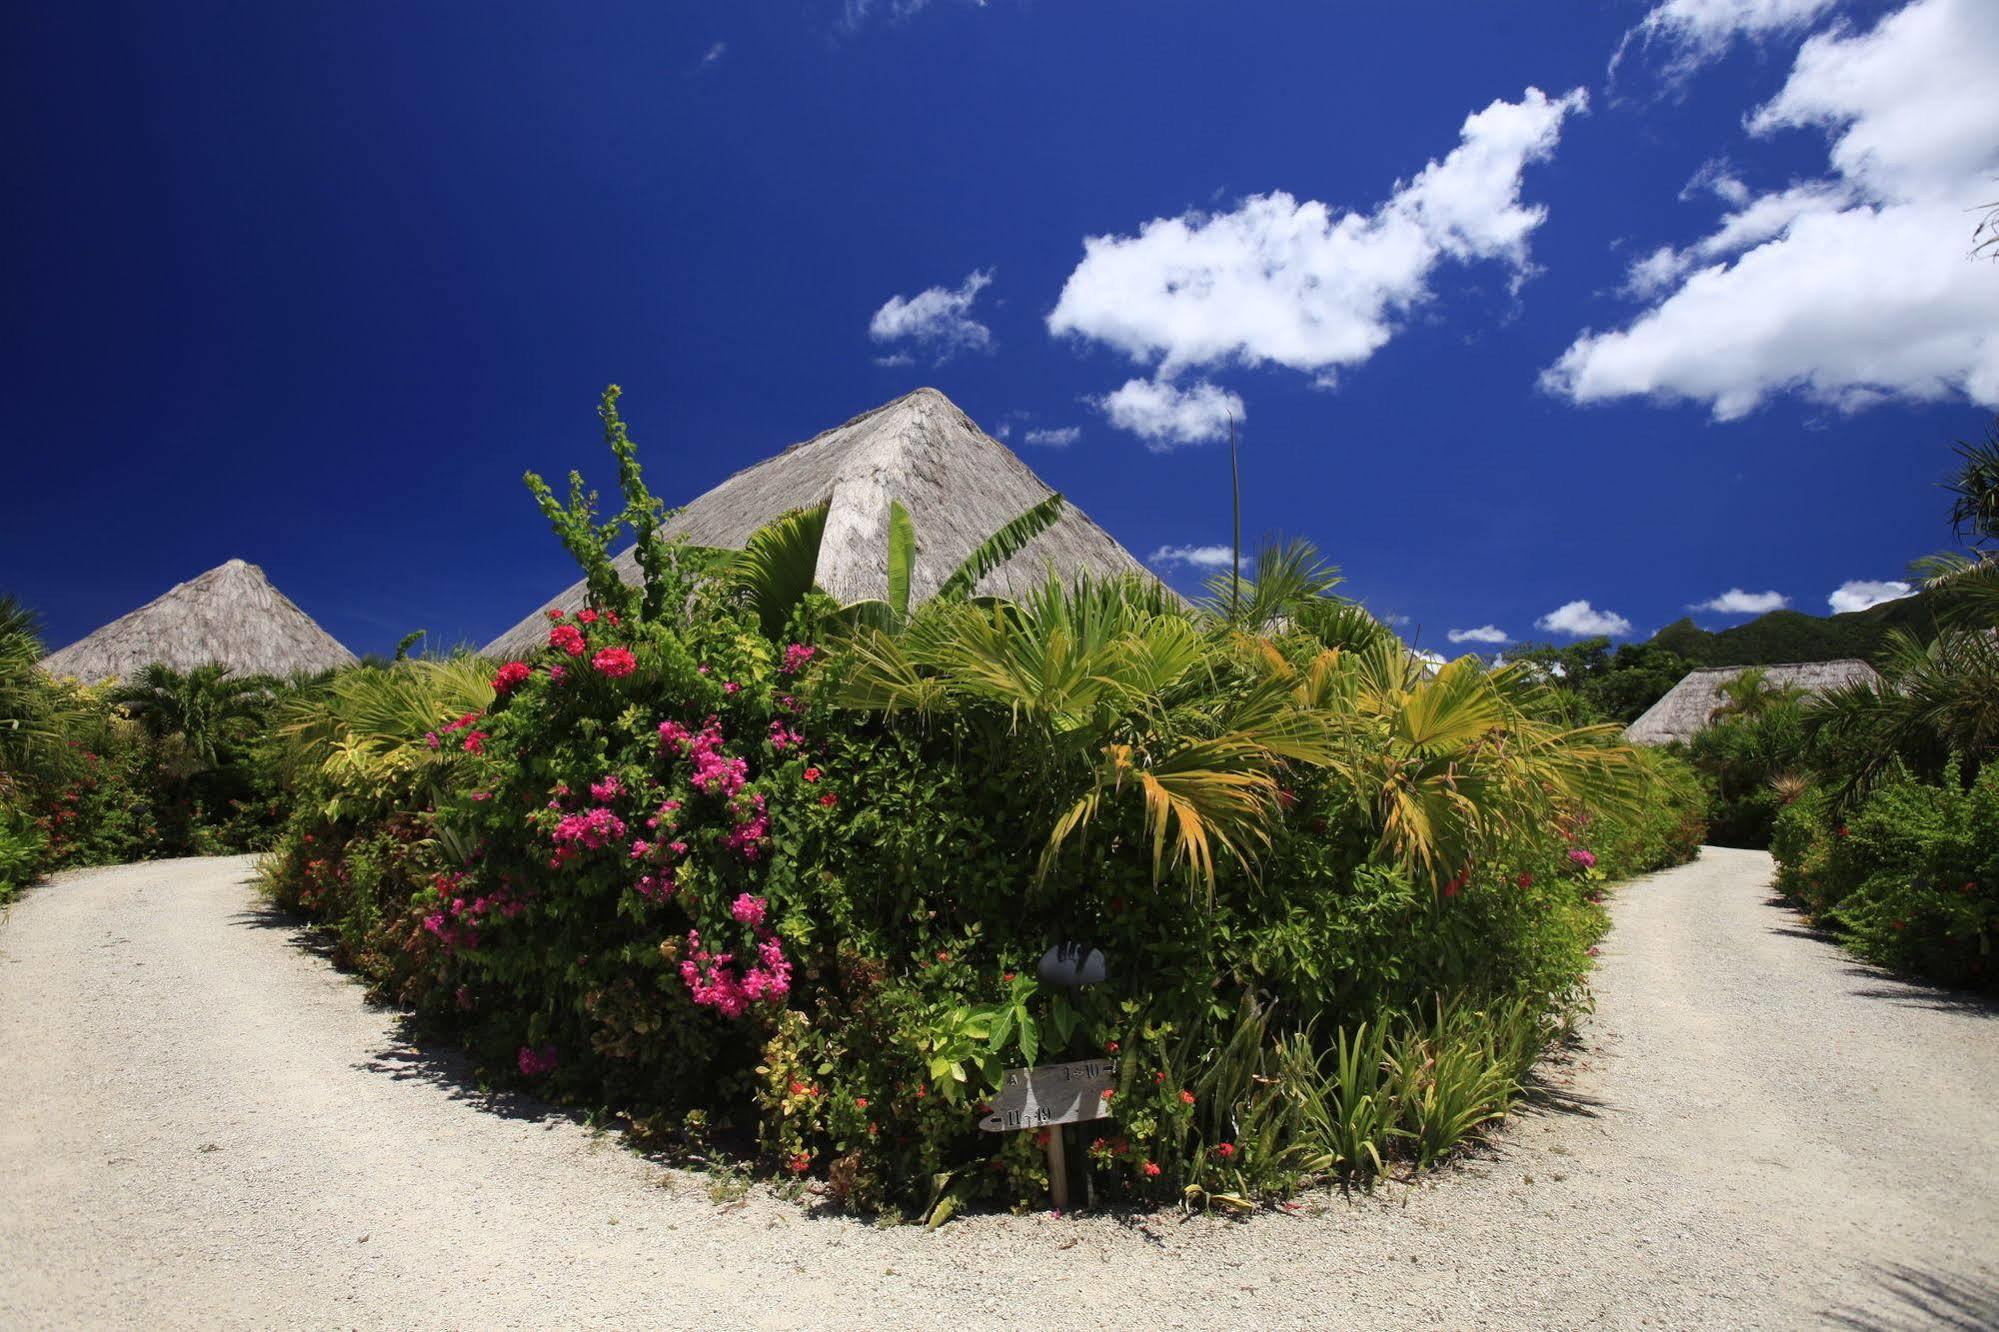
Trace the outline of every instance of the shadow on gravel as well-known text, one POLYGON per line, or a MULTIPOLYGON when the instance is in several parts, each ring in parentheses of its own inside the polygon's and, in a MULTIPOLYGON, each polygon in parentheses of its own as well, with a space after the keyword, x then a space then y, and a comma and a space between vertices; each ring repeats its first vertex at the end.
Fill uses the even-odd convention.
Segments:
POLYGON ((265 903, 256 902, 230 917, 229 923, 238 927, 286 933, 288 944, 322 959, 330 960, 334 951, 334 942, 330 934, 301 914, 282 910, 265 903))
POLYGON ((1872 984, 1855 988, 1850 992, 1859 997, 1884 1000, 1901 1006, 1989 1019, 1999 1018, 1999 1001, 1990 996, 1968 992, 1952 991, 1909 981, 1899 981, 1880 969, 1856 964, 1844 968, 1845 973, 1872 984))
POLYGON ((1873 1276, 1880 1293, 1871 1303, 1877 1307, 1864 1310, 1846 1306, 1827 1310, 1824 1315, 1830 1325, 1873 1332, 1914 1332, 1918 1329, 1984 1330, 1999 1327, 1999 1286, 1990 1277, 1961 1277, 1896 1265, 1878 1268, 1873 1276))
POLYGON ((479 1111, 510 1119, 537 1122, 588 1125, 591 1118, 583 1112, 553 1105, 521 1092, 494 1088, 482 1082, 470 1060, 457 1050, 441 1044, 408 1015, 397 1016, 393 1041, 353 1067, 397 1081, 416 1081, 440 1088, 450 1100, 466 1103, 479 1111))

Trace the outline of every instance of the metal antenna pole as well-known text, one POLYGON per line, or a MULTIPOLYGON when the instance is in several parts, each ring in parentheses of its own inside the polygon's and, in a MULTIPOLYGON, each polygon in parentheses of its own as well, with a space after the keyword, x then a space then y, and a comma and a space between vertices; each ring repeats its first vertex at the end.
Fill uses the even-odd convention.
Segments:
POLYGON ((1236 421, 1231 411, 1229 415, 1233 507, 1231 619, 1239 615, 1240 583, 1240 484, 1236 421))

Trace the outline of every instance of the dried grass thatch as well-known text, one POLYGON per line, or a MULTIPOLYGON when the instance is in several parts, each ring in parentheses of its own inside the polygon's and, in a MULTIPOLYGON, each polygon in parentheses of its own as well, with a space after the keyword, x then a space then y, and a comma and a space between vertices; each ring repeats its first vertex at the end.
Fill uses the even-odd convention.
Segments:
MULTIPOLYGON (((1005 523, 1053 493, 1014 453, 987 434, 938 390, 923 387, 735 474, 670 517, 661 530, 699 545, 740 549, 757 528, 792 509, 829 503, 817 579, 829 594, 842 601, 886 597, 889 504, 899 499, 910 512, 919 542, 911 582, 912 605, 930 597, 973 548, 1005 523)), ((977 586, 980 594, 1020 595, 1040 582, 1049 568, 1064 576, 1083 571, 1101 574, 1146 573, 1143 565, 1077 508, 1066 504, 1060 520, 977 586)), ((486 647, 490 654, 522 652, 544 641, 544 607, 575 608, 584 600, 584 585, 578 581, 486 647)), ((637 565, 629 550, 615 561, 621 577, 636 583, 637 565)))
POLYGON ((1719 689, 1748 670, 1762 670, 1764 683, 1769 688, 1796 687, 1814 696, 1853 682, 1873 682, 1880 678, 1872 666, 1858 658, 1819 662, 1702 668, 1692 671, 1626 729, 1625 738, 1633 743, 1655 745, 1689 740, 1708 725, 1716 709, 1725 703, 1719 689))
POLYGON ((74 677, 91 684, 112 677, 127 678, 156 662, 183 671, 209 663, 220 663, 239 675, 264 674, 282 676, 355 664, 356 657, 274 587, 259 567, 234 559, 173 588, 145 605, 42 660, 41 667, 55 678, 74 677))

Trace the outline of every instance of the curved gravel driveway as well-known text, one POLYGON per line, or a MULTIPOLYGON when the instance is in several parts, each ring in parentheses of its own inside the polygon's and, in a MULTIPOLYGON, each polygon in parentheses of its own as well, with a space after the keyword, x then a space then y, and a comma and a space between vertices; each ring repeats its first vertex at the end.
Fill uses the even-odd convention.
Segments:
POLYGON ((1999 1326, 1999 1015, 1859 967, 1770 900, 1766 855, 1709 849, 1699 862, 1620 889, 1584 1049, 1549 1071, 1558 1098, 1516 1118, 1497 1147, 1425 1183, 1350 1202, 1330 1194, 1252 1221, 974 1216, 933 1233, 817 1218, 763 1195, 718 1207, 698 1178, 661 1170, 567 1117, 517 1099, 481 1096, 451 1057, 411 1048, 397 1024, 254 900, 247 858, 186 860, 74 873, 32 892, 0 921, 0 1326, 628 1327, 1678 1327, 1999 1326))

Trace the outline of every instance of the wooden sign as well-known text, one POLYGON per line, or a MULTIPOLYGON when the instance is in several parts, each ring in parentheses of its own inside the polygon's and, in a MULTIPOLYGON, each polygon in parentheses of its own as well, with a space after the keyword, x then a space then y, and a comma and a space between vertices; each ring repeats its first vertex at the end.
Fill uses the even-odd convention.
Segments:
POLYGON ((991 1112, 980 1121, 982 1131, 1002 1132, 1110 1118, 1114 1111, 1103 1093, 1116 1087, 1117 1060, 1093 1059, 1005 1071, 1000 1092, 991 1098, 991 1112))

